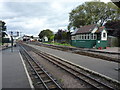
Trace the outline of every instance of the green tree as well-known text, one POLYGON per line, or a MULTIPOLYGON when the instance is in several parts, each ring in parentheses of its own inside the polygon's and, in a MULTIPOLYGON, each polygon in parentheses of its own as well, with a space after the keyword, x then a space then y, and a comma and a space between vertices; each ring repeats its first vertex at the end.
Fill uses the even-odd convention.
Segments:
POLYGON ((55 35, 55 41, 62 43, 64 42, 69 43, 70 37, 70 32, 66 30, 59 29, 57 33, 55 35))
POLYGON ((108 29, 108 31, 107 31, 109 36, 111 36, 120 37, 120 20, 116 20, 118 21, 109 21, 106 23, 104 24, 106 25, 104 25, 106 29, 108 29), (111 28, 112 32, 110 31, 109 33, 109 28, 110 30, 111 28))
POLYGON ((31 36, 32 39, 35 37, 31 36))
MULTIPOLYGON (((120 20, 117 20, 117 21, 109 21, 104 25, 106 29, 108 29, 107 33, 108 32, 108 35, 110 35, 110 36, 115 36, 115 37, 118 37, 118 42, 120 42, 120 20), (110 28, 111 30, 109 30, 110 28), (112 30, 112 31, 111 30, 112 30)), ((117 44, 119 45, 120 48, 120 43, 117 44)), ((116 42, 115 42, 116 43, 116 42)))
POLYGON ((6 26, 5 25, 6 23, 5 22, 0 20, 0 32, 5 31, 6 31, 6 26))
POLYGON ((6 23, 5 22, 0 20, 0 44, 2 42, 3 45, 5 41, 5 38, 4 40, 5 35, 7 35, 5 31, 6 31, 6 26, 5 25, 6 23))
POLYGON ((6 31, 6 26, 5 25, 6 23, 5 22, 0 20, 0 34, 1 38, 5 37, 5 35, 7 35, 5 31, 6 31))
POLYGON ((54 35, 52 31, 49 29, 45 29, 47 30, 42 30, 39 34, 38 36, 40 36, 38 37, 42 39, 44 36, 48 37, 49 42, 51 40, 51 36, 53 36, 54 35))
POLYGON ((97 23, 101 26, 106 22, 109 20, 115 20, 120 19, 120 9, 115 5, 111 2, 107 3, 102 2, 98 1, 94 2, 85 2, 84 4, 80 5, 74 9, 69 13, 69 22, 70 22, 68 26, 68 30, 72 29, 71 28, 75 29, 76 28, 80 28, 78 27, 86 25, 91 24, 95 24, 97 23))
POLYGON ((52 35, 51 37, 50 35, 50 41, 53 41, 54 40, 54 36, 56 35, 52 35))

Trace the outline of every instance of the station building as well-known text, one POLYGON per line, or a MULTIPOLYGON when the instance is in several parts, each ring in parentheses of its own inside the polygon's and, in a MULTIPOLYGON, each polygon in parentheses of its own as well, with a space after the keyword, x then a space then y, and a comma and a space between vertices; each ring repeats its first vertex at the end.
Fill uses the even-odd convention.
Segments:
POLYGON ((71 42, 72 46, 84 48, 106 48, 107 46, 107 32, 104 26, 103 27, 99 27, 95 24, 91 25, 87 25, 77 29, 71 34, 71 42))

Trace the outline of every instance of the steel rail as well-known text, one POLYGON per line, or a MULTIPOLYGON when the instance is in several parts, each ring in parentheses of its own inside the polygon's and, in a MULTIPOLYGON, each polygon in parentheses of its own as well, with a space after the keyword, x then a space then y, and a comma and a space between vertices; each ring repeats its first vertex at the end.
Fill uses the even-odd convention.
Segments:
MULTIPOLYGON (((104 88, 110 89, 109 90, 113 90, 113 88, 105 84, 105 83, 103 83, 96 80, 96 79, 93 78, 94 77, 86 76, 85 74, 79 72, 67 66, 65 64, 62 64, 61 62, 57 61, 54 59, 55 57, 53 56, 54 58, 52 58, 52 56, 46 53, 44 53, 42 52, 42 53, 40 51, 36 50, 37 49, 31 48, 34 49, 33 51, 37 54, 40 55, 42 57, 52 62, 52 63, 57 64, 53 62, 53 60, 59 64, 57 66, 61 67, 63 69, 66 70, 68 72, 81 79, 80 77, 77 76, 79 74, 83 75, 85 77, 88 78, 105 87, 104 88), (71 69, 73 71, 77 73, 78 73, 77 75, 71 72, 71 71, 69 71, 71 69), (63 68, 63 66, 68 68, 69 70, 66 69, 65 68, 63 68), (49 56, 51 56, 50 58, 49 56), (52 59, 51 61, 50 59, 52 59), (48 57, 48 58, 47 57, 48 57), (61 64, 61 65, 60 65, 61 64), (62 66, 61 65, 62 65, 62 66)), ((93 84, 92 85, 94 88, 96 88, 96 89, 101 89, 97 87, 98 85, 96 86, 93 84)), ((87 81, 84 80, 86 83, 88 83, 87 81)), ((67 62, 65 62, 63 59, 62 61, 64 61, 66 64, 67 62)), ((58 58, 55 58, 58 59, 58 58)), ((89 84, 91 85, 90 83, 89 84)), ((61 60, 61 59, 60 59, 61 60)))
POLYGON ((49 90, 48 88, 40 76, 31 63, 28 59, 29 58, 25 55, 24 55, 27 60, 29 64, 36 74, 40 80, 43 84, 46 89, 49 90))
POLYGON ((110 89, 109 90, 113 90, 113 88, 104 84, 104 83, 97 81, 96 79, 93 78, 82 73, 79 72, 71 68, 68 66, 65 65, 66 65, 58 61, 57 61, 56 60, 48 56, 49 56, 39 52, 39 53, 35 53, 39 55, 42 57, 50 61, 56 65, 60 67, 66 71, 74 75, 74 76, 76 76, 77 78, 82 79, 82 81, 84 81, 95 88, 97 89, 103 89, 103 88, 99 88, 99 87, 97 87, 98 85, 95 85, 95 82, 101 85, 101 86, 104 86, 104 88, 110 89), (92 80, 92 82, 94 82, 94 83, 91 83, 86 81, 89 79, 89 80, 92 80), (86 77, 83 79, 79 75, 82 75, 82 77, 86 77), (59 64, 54 63, 53 60, 59 64), (86 78, 87 80, 84 79, 86 78), (52 59, 51 61, 50 59, 52 59), (66 67, 65 69, 64 67, 66 67), (60 64, 62 64, 60 65, 60 64), (78 73, 76 74, 76 73, 78 73), (87 79, 87 78, 89 78, 87 79), (48 58, 47 57, 48 57, 48 58))
POLYGON ((30 61, 29 58, 33 61, 49 78, 54 84, 57 88, 59 90, 59 89, 62 90, 61 86, 57 84, 57 82, 55 82, 55 80, 52 77, 50 77, 50 75, 44 69, 40 67, 40 65, 30 56, 30 54, 25 50, 26 49, 21 46, 22 48, 25 52, 27 54, 27 56, 29 56, 27 57, 25 56, 27 58, 27 60, 30 65, 37 75, 47 90, 49 90, 49 87, 45 84, 44 80, 41 77, 38 72, 35 69, 30 61), (28 58, 28 57, 30 57, 28 58))

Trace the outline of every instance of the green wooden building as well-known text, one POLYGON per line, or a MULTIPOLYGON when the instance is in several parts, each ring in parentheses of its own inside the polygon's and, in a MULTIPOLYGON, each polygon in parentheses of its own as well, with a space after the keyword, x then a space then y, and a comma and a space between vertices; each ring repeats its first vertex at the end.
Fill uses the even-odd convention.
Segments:
POLYGON ((106 32, 105 27, 99 27, 95 24, 91 25, 87 25, 77 29, 71 34, 71 42, 72 46, 80 47, 85 48, 106 48, 107 46, 107 30, 106 32))

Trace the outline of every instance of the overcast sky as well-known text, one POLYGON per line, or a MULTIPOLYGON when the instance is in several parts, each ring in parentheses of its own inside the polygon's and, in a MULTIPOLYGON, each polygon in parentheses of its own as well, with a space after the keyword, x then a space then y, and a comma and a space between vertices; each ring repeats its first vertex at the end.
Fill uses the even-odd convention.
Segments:
MULTIPOLYGON (((50 29, 54 32, 57 32, 58 29, 67 29, 67 26, 69 22, 69 14, 71 11, 73 9, 79 5, 85 2, 86 1, 91 1, 89 0, 69 0, 69 2, 65 0, 66 1, 58 0, 54 1, 54 0, 35 0, 13 0, 11 3, 10 0, 4 0, 2 1, 0 0, 0 20, 2 20, 6 22, 7 27, 7 31, 18 31, 22 32, 22 34, 32 35, 37 36, 41 30, 46 29, 50 29)), ((105 0, 106 2, 111 1, 109 0, 105 0)))

